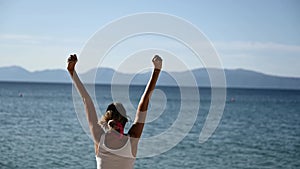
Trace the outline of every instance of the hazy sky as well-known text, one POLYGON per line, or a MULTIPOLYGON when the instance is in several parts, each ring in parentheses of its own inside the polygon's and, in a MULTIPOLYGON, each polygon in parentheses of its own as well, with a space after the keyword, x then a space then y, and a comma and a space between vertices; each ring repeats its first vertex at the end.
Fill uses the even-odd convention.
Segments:
MULTIPOLYGON (((47 1, 29 0, 24 1, 10 0, 0 0, 0 67, 15 65, 21 66, 31 71, 48 69, 65 68, 66 57, 71 53, 80 53, 83 47, 92 35, 102 27, 112 21, 124 16, 144 12, 160 12, 177 16, 186 20, 193 24, 202 31, 215 47, 225 68, 240 68, 253 70, 269 74, 300 77, 300 1, 294 0, 248 0, 198 1, 158 0, 146 1, 141 0, 121 1, 79 1, 69 0, 59 1, 51 0, 47 1)), ((189 61, 192 68, 198 67, 193 61, 189 61)), ((119 53, 118 58, 122 60, 124 56, 119 53)), ((105 66, 116 66, 107 62, 105 66)), ((151 37, 154 41, 157 37, 151 37)), ((173 64, 173 70, 177 65, 173 64)))

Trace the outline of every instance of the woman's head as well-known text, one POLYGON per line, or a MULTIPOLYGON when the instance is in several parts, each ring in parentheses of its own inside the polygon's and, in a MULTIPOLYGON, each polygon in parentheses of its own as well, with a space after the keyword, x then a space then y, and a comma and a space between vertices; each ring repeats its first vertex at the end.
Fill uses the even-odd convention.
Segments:
POLYGON ((101 125, 109 128, 113 128, 114 129, 120 133, 123 133, 123 130, 128 120, 127 118, 126 111, 122 104, 114 102, 107 106, 106 112, 102 117, 99 123, 101 125))

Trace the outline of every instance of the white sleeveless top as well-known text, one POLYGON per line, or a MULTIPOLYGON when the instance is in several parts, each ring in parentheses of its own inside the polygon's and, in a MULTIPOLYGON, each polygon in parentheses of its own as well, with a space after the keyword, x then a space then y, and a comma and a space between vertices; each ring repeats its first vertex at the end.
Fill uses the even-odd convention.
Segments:
POLYGON ((105 134, 103 134, 100 139, 99 145, 98 149, 99 149, 97 156, 96 154, 97 169, 133 169, 135 160, 136 159, 132 154, 130 138, 130 136, 127 141, 123 147, 119 149, 111 149, 105 146, 105 134))

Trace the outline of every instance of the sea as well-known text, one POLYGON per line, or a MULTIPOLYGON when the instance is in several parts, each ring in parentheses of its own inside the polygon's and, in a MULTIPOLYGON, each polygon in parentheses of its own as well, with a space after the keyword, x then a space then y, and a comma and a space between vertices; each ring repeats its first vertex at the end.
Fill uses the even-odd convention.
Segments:
MULTIPOLYGON (((200 100, 190 100, 188 95, 181 93, 187 91, 177 87, 158 86, 159 92, 165 94, 155 96, 151 102, 151 112, 160 111, 146 123, 142 138, 152 137, 162 133, 172 126, 178 118, 182 105, 199 106, 196 118, 191 128, 178 143, 167 150, 148 157, 138 158, 135 163, 135 169, 180 169, 184 168, 195 169, 247 169, 275 169, 279 168, 292 169, 300 168, 300 90, 256 89, 227 88, 225 107, 217 128, 211 136, 204 142, 199 142, 199 135, 205 123, 211 104, 211 88, 198 88, 200 100), (158 96, 162 96, 162 102, 158 96)), ((91 169, 96 167, 93 142, 85 131, 80 122, 72 93, 72 84, 15 82, 0 82, 0 168, 5 169, 34 168, 32 169, 53 168, 57 169, 62 168, 78 169, 87 168, 91 169)), ((124 107, 131 107, 127 111, 132 111, 136 108, 145 86, 121 86, 113 87, 109 85, 95 85, 96 100, 98 107, 97 113, 99 117, 109 103, 115 100, 112 94, 112 90, 119 90, 115 94, 130 101, 125 103, 124 107)), ((134 117, 135 112, 131 112, 130 115, 134 117)))

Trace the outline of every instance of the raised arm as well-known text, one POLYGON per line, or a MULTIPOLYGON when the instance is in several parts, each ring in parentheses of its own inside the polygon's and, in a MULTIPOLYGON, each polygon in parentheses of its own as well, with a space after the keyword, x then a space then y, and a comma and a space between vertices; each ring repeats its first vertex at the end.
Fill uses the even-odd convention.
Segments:
POLYGON ((157 80, 159 76, 162 66, 162 59, 157 55, 156 54, 152 60, 154 67, 151 77, 140 100, 136 114, 135 120, 134 123, 128 132, 130 136, 136 138, 140 138, 143 130, 147 112, 148 106, 151 96, 152 93, 156 85, 157 80))
POLYGON ((77 62, 77 58, 75 54, 74 55, 70 55, 70 56, 68 59, 68 66, 67 68, 78 91, 83 100, 86 112, 86 116, 89 123, 89 125, 90 131, 93 137, 95 145, 95 149, 97 152, 96 147, 98 144, 102 133, 104 132, 102 128, 99 126, 98 121, 98 120, 95 108, 91 98, 86 90, 84 86, 80 80, 75 70, 75 66, 77 62))

